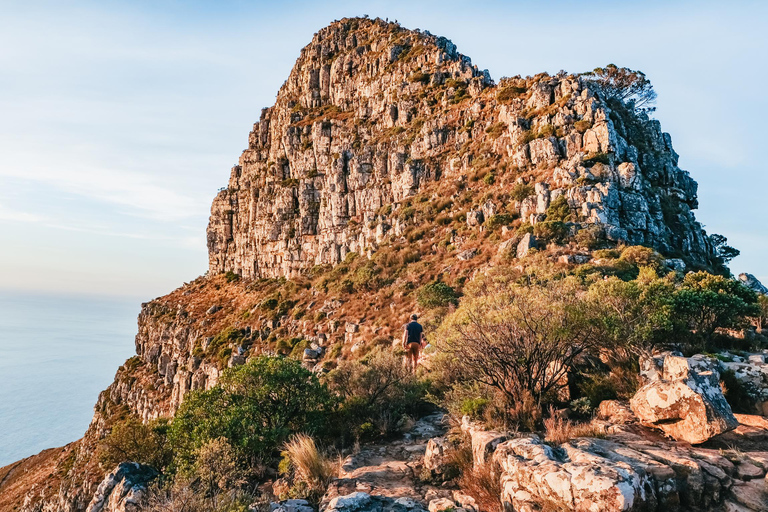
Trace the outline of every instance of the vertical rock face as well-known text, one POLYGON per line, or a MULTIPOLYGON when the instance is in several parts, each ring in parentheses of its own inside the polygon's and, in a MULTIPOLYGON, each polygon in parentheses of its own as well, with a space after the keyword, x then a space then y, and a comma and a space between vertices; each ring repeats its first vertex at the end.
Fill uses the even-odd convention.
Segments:
POLYGON ((250 134, 248 146, 232 171, 228 186, 220 191, 213 202, 208 230, 209 266, 210 273, 231 271, 246 277, 290 276, 315 265, 340 262, 349 251, 363 253, 374 249, 394 232, 399 234, 397 204, 412 195, 426 191, 438 180, 461 180, 472 168, 511 169, 535 187, 532 195, 512 206, 526 223, 543 221, 550 202, 563 195, 579 228, 598 223, 610 240, 647 245, 705 266, 713 254, 710 242, 691 212, 697 207, 695 180, 677 166, 678 157, 658 122, 638 114, 611 110, 585 78, 567 75, 504 79, 497 86, 448 40, 379 20, 345 19, 321 30, 303 50, 273 107, 266 108, 250 134))

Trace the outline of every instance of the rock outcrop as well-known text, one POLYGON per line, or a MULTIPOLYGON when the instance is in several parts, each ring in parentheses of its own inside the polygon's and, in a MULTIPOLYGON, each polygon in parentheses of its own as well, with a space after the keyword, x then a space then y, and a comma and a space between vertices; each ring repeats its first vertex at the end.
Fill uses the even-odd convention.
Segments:
POLYGON ((263 110, 227 186, 214 198, 208 230, 209 273, 233 272, 246 277, 292 276, 315 265, 339 263, 348 252, 368 253, 393 236, 401 237, 409 217, 407 199, 423 193, 434 194, 434 185, 441 181, 461 181, 481 171, 492 189, 496 173, 512 172, 531 188, 528 197, 480 205, 465 212, 468 225, 479 226, 497 212, 513 211, 526 223, 544 222, 549 204, 564 196, 573 216, 573 231, 595 224, 609 240, 648 245, 668 254, 679 254, 691 263, 706 266, 713 256, 712 244, 691 212, 697 207, 696 182, 677 166, 678 157, 658 122, 628 111, 611 109, 587 78, 566 74, 506 79, 496 86, 486 71, 481 71, 447 39, 379 20, 345 19, 320 30, 304 49, 272 106, 263 110))
POLYGON ((87 512, 135 512, 141 509, 144 504, 148 483, 159 474, 154 468, 130 462, 120 464, 110 473, 104 479, 98 487, 94 496, 87 508, 87 512))
POLYGON ((673 438, 694 444, 703 443, 714 436, 735 428, 738 424, 720 388, 718 365, 716 361, 705 356, 696 356, 689 358, 669 355, 664 358, 660 378, 643 386, 630 401, 631 408, 640 421, 660 429, 673 438))
POLYGON ((738 277, 740 282, 745 286, 750 289, 760 294, 768 295, 768 288, 761 283, 754 275, 747 273, 741 273, 738 277))
MULTIPOLYGON (((537 512, 546 510, 667 512, 674 511, 764 511, 768 505, 768 488, 764 480, 768 463, 768 452, 757 450, 745 451, 698 447, 662 440, 642 427, 636 425, 599 438, 577 438, 559 445, 547 445, 534 435, 518 435, 494 447, 489 459, 498 467, 504 509, 522 512, 537 512)), ((754 428, 740 426, 744 431, 723 443, 727 446, 740 436, 756 435, 756 446, 761 448, 768 437, 768 431, 759 426, 754 428)), ((616 403, 605 409, 616 409, 616 403)))

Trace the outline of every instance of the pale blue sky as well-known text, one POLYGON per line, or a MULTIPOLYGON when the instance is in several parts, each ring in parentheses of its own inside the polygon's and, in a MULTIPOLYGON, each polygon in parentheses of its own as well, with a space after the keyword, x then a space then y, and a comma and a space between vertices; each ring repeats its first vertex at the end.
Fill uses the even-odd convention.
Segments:
POLYGON ((645 71, 659 94, 656 116, 671 135, 682 166, 700 183, 698 219, 712 232, 723 233, 743 254, 732 263, 733 272, 751 271, 768 284, 768 175, 763 168, 768 110, 766 55, 768 51, 768 5, 760 2, 470 2, 434 1, 239 2, 235 1, 51 2, 2 0, 0 23, 0 288, 126 295, 148 298, 166 293, 207 270, 205 231, 211 198, 226 182, 261 108, 270 105, 301 49, 318 29, 340 17, 366 14, 396 19, 409 28, 421 28, 451 38, 479 67, 489 69, 494 80, 505 75, 585 71, 610 62, 645 71))

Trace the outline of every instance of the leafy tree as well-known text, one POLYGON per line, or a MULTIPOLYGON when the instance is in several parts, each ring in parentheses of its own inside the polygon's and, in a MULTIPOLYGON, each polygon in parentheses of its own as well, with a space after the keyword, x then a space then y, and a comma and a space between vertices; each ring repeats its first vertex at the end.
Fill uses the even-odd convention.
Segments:
POLYGON ((756 327, 758 332, 762 333, 763 327, 768 321, 768 296, 760 294, 758 297, 758 303, 759 311, 756 317, 756 327))
POLYGON ((325 432, 327 414, 334 408, 334 400, 327 389, 312 372, 302 367, 299 361, 287 358, 262 356, 246 364, 225 370, 218 385, 206 391, 191 392, 185 399, 171 423, 169 439, 176 455, 175 463, 181 469, 187 471, 194 467, 204 445, 222 437, 233 450, 239 461, 253 467, 269 459, 276 448, 292 434, 299 432, 325 432))
POLYGON ((687 328, 710 337, 717 328, 730 328, 737 327, 743 323, 746 317, 753 317, 758 315, 757 294, 733 279, 701 271, 687 274, 675 296, 675 310, 678 320, 683 322, 687 328))
POLYGON ((569 228, 563 221, 553 221, 547 220, 545 221, 536 223, 533 227, 533 234, 538 239, 559 244, 563 242, 569 233, 569 228))
POLYGON ((641 71, 637 71, 624 67, 619 68, 614 64, 610 64, 604 67, 598 67, 585 75, 608 100, 617 100, 630 109, 639 112, 650 113, 656 110, 651 105, 655 102, 657 95, 651 83, 641 71))
POLYGON ((615 277, 595 282, 589 287, 588 296, 592 303, 594 317, 601 329, 603 343, 612 357, 627 360, 630 356, 649 355, 655 346, 666 341, 674 328, 674 301, 675 289, 674 284, 665 279, 659 279, 651 269, 645 268, 638 279, 631 281, 624 281, 615 277))
POLYGON ((725 236, 718 234, 713 234, 709 237, 715 256, 715 265, 725 267, 732 260, 740 254, 739 250, 727 245, 727 239, 725 236))

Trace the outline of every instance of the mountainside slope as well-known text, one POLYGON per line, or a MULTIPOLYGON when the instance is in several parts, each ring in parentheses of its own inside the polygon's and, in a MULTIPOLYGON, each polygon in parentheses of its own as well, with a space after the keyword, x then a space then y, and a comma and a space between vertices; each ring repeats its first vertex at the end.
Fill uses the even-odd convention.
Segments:
POLYGON ((302 355, 309 348, 307 364, 332 366, 337 358, 360 356, 378 345, 390 346, 407 314, 414 310, 418 287, 438 279, 459 289, 479 268, 511 264, 535 245, 529 234, 537 235, 541 259, 558 260, 566 267, 591 259, 591 249, 625 243, 648 245, 695 268, 715 265, 715 249, 691 211, 696 208, 696 183, 677 164, 677 157, 659 123, 625 109, 610 108, 585 77, 566 75, 503 79, 497 86, 448 40, 380 20, 344 19, 320 31, 303 51, 273 106, 264 110, 227 185, 214 199, 208 231, 209 274, 141 307, 135 355, 118 370, 114 382, 100 395, 90 428, 56 465, 57 479, 30 482, 22 510, 84 511, 106 471, 95 457, 97 443, 116 421, 131 415, 145 420, 173 415, 187 392, 215 386, 222 370, 263 352, 302 355))

